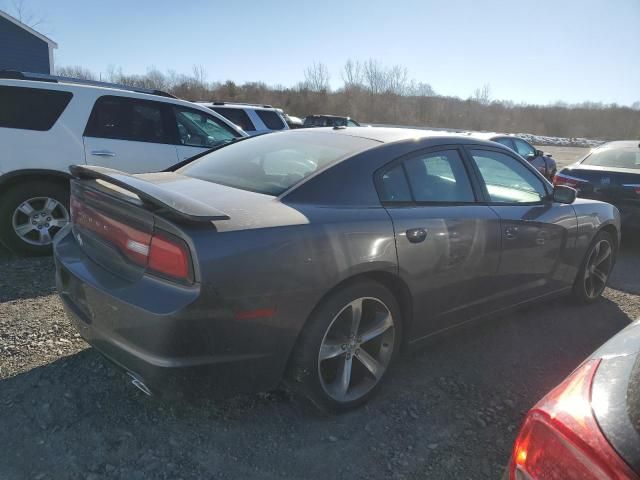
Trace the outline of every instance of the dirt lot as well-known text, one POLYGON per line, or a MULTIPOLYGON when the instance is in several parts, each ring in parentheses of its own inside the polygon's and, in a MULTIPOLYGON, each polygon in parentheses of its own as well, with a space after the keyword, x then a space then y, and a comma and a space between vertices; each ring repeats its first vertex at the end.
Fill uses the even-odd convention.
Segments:
POLYGON ((523 416, 536 400, 580 363, 596 347, 640 315, 640 287, 637 273, 640 268, 640 239, 628 237, 625 241, 610 287, 601 301, 591 306, 576 306, 564 299, 523 310, 460 331, 402 359, 381 393, 363 409, 337 417, 322 417, 305 402, 279 391, 216 402, 205 400, 188 404, 169 404, 150 399, 131 386, 123 375, 114 371, 80 340, 68 323, 54 289, 52 259, 18 259, 0 255, 0 479, 93 479, 309 478, 482 479, 499 478, 523 416))

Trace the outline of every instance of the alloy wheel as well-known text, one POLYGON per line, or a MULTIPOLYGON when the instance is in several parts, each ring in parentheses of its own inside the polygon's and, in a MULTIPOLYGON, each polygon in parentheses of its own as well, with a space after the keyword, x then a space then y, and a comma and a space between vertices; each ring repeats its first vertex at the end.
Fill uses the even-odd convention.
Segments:
POLYGON ((378 384, 388 367, 393 354, 395 335, 395 326, 393 317, 388 307, 380 299, 369 297, 361 297, 344 306, 331 322, 323 338, 318 355, 318 371, 322 388, 334 401, 345 402, 357 400, 367 394, 378 384))
POLYGON ((69 222, 69 214, 66 207, 61 203, 55 199, 50 197, 33 197, 20 204, 15 210, 12 217, 12 226, 17 236, 25 242, 32 245, 45 246, 51 244, 54 235, 69 222))
POLYGON ((597 298, 604 290, 609 276, 612 263, 612 247, 608 240, 600 240, 595 245, 591 252, 585 268, 584 281, 585 293, 591 299, 597 298))

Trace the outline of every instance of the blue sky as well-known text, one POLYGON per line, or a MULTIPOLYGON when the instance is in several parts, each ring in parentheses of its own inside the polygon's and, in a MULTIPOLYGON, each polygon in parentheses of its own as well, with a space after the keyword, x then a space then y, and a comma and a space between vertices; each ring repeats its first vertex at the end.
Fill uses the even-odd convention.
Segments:
MULTIPOLYGON (((190 73, 194 64, 204 65, 210 80, 258 81, 289 86, 302 79, 305 67, 316 61, 328 65, 334 88, 341 84, 340 71, 346 60, 374 58, 387 65, 399 64, 407 67, 411 78, 431 84, 439 94, 467 97, 482 84, 490 83, 492 97, 520 102, 544 104, 560 100, 572 103, 588 100, 629 105, 640 99, 640 0, 394 0, 295 1, 115 0, 105 1, 55 0, 23 0, 23 6, 46 21, 37 27, 60 44, 55 56, 57 65, 82 65, 96 72, 105 72, 110 64, 128 73, 145 73, 148 67, 190 73)), ((11 11, 12 0, 0 0, 0 8, 11 11)))

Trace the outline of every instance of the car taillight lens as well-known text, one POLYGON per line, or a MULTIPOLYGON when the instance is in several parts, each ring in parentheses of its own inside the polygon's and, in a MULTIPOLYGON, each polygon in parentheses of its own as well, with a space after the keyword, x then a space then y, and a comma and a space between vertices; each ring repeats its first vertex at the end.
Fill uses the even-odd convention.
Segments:
POLYGON ((190 278, 190 256, 186 245, 178 240, 171 240, 164 236, 156 234, 152 237, 149 254, 148 268, 155 272, 175 278, 186 279, 190 278))
POLYGON ((587 480, 638 479, 636 475, 618 455, 601 432, 593 415, 591 407, 591 385, 600 360, 591 360, 586 362, 537 404, 529 413, 521 429, 515 444, 510 465, 510 480, 587 480))
POLYGON ((151 272, 182 281, 192 281, 191 259, 188 247, 184 242, 167 234, 156 232, 145 232, 124 223, 109 216, 104 213, 81 202, 72 195, 70 204, 71 210, 71 222, 91 232, 114 247, 131 262, 146 269, 151 272))
POLYGON ((571 187, 577 189, 584 181, 580 179, 573 177, 567 175, 562 173, 556 173, 553 179, 553 186, 562 185, 571 187))

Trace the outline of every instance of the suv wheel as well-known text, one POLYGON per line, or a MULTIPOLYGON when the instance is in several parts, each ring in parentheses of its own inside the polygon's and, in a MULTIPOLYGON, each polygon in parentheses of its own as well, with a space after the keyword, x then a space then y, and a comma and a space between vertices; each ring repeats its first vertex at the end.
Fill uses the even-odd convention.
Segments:
POLYGON ((3 242, 14 253, 25 255, 46 255, 51 253, 52 242, 54 235, 69 222, 69 194, 68 189, 58 184, 39 181, 36 181, 13 186, 6 191, 0 201, 0 230, 3 242))
POLYGON ((396 357, 400 347, 401 333, 400 309, 393 295, 382 285, 372 281, 361 281, 347 286, 333 293, 314 311, 297 344, 292 358, 288 383, 307 397, 323 411, 338 412, 353 408, 367 401, 376 391, 396 357))

